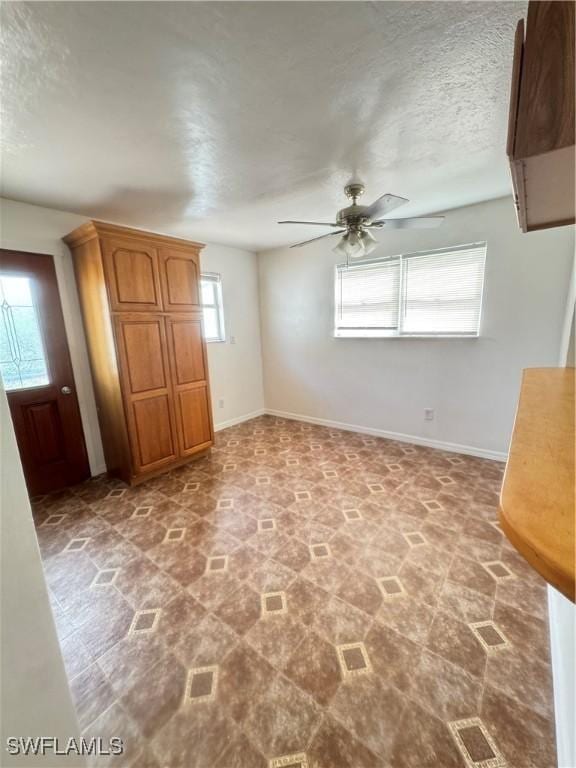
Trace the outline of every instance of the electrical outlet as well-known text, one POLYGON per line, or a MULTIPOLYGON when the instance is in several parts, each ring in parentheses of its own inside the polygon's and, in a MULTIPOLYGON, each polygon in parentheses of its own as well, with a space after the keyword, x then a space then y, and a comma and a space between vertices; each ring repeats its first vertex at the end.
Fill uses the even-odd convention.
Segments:
POLYGON ((425 408, 424 411, 424 420, 430 421, 434 419, 434 409, 430 408, 425 408))
POLYGON ((229 343, 232 345, 236 344, 236 338, 234 335, 230 335, 229 338, 229 343))
POLYGON ((222 409, 223 407, 224 409, 224 399, 219 399, 218 402, 218 408, 222 409))

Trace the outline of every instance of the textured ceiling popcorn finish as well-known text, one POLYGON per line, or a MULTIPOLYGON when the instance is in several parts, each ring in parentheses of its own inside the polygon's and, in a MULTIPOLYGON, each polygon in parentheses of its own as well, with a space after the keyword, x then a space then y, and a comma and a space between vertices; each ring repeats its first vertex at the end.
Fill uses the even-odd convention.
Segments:
POLYGON ((354 176, 366 182, 368 199, 388 191, 412 199, 401 215, 421 215, 509 194, 505 141, 514 26, 527 10, 525 2, 305 2, 163 3, 157 2, 3 3, 4 119, 2 146, 5 197, 176 235, 262 250, 311 236, 308 227, 277 227, 278 218, 331 218, 345 203, 341 187, 354 176))

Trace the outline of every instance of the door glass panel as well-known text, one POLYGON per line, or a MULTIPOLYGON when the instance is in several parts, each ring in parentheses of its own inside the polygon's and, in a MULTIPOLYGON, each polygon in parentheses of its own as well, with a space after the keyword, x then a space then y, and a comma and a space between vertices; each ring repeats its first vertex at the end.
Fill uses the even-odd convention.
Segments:
POLYGON ((30 279, 26 277, 6 275, 0 275, 0 371, 5 389, 12 390, 42 386, 49 384, 49 380, 45 352, 36 309, 33 303, 30 279))

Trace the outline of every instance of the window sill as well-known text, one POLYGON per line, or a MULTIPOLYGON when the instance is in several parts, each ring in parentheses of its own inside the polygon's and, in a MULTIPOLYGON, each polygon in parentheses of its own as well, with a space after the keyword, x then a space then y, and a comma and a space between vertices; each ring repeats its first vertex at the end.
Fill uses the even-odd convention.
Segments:
POLYGON ((416 339, 421 340, 425 339, 430 340, 441 339, 464 340, 476 340, 480 338, 480 334, 390 334, 382 333, 378 334, 334 333, 333 337, 338 340, 354 339, 375 340, 397 340, 416 339))

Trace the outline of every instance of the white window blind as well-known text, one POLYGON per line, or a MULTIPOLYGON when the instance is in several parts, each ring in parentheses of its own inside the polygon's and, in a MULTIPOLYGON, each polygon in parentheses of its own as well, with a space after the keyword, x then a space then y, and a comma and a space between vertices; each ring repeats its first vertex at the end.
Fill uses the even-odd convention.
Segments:
POLYGON ((207 342, 222 342, 226 340, 225 332, 221 280, 220 275, 215 273, 202 273, 200 286, 202 307, 203 307, 204 334, 207 342))
POLYGON ((402 255, 378 262, 367 262, 353 266, 339 265, 336 271, 336 336, 353 337, 412 336, 475 336, 479 334, 486 247, 485 242, 433 251, 402 255))
POLYGON ((396 259, 378 264, 356 266, 352 268, 338 267, 338 281, 339 297, 337 297, 338 315, 337 322, 340 329, 363 330, 368 333, 384 329, 390 330, 397 329, 400 275, 400 260, 396 259))

